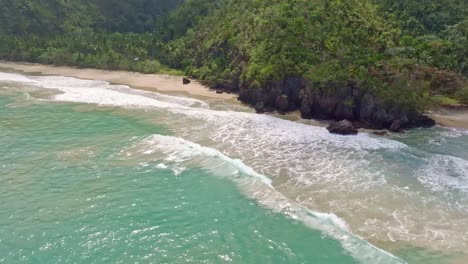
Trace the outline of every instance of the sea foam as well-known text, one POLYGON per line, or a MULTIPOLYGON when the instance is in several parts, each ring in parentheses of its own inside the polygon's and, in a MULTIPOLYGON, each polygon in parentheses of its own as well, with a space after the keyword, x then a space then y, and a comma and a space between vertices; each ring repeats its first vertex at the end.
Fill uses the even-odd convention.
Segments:
MULTIPOLYGON (((451 180, 448 170, 452 162, 438 162, 435 168, 428 166, 420 168, 411 166, 409 170, 401 170, 404 163, 399 158, 408 155, 415 159, 415 164, 432 164, 423 161, 432 153, 412 155, 412 148, 398 141, 371 136, 365 133, 354 136, 331 135, 325 128, 298 123, 269 116, 243 112, 214 110, 202 102, 192 99, 135 91, 125 86, 115 86, 105 82, 80 80, 74 77, 28 77, 28 84, 42 88, 60 91, 52 100, 134 108, 149 108, 169 114, 167 124, 175 134, 184 139, 152 138, 145 142, 150 145, 151 140, 163 145, 165 140, 178 146, 172 155, 166 154, 180 168, 172 167, 175 174, 186 166, 202 165, 218 174, 243 179, 242 175, 257 175, 260 180, 262 175, 269 175, 267 181, 237 181, 242 190, 251 190, 246 194, 270 208, 276 208, 283 213, 294 212, 291 216, 309 220, 311 227, 324 230, 322 217, 311 217, 306 208, 313 208, 318 211, 331 212, 333 231, 344 223, 334 218, 336 214, 345 218, 353 231, 365 237, 372 237, 377 241, 387 241, 390 236, 419 246, 439 248, 456 247, 463 251, 464 237, 443 228, 447 226, 467 227, 458 216, 461 211, 442 201, 436 208, 428 201, 436 199, 416 184, 403 186, 398 182, 392 181, 395 175, 417 179, 427 188, 431 189, 437 184, 442 187, 466 186, 465 180, 451 180), (424 238, 425 232, 443 232, 446 237, 452 236, 452 240, 437 240, 439 236, 424 238), (201 145, 193 145, 188 142, 206 142, 210 146, 203 155, 199 153, 201 145), (393 216, 397 207, 408 221, 400 221, 393 216), (433 217, 446 216, 444 222, 427 221, 433 217), (185 155, 187 160, 178 160, 185 155), (388 156, 397 158, 389 161, 388 156), (452 183, 445 183, 446 177, 452 183), (419 228, 423 223, 424 229, 419 228)), ((349 250, 355 240, 341 240, 344 246, 352 253, 358 249, 349 250), (353 241, 349 246, 346 241, 353 241)), ((21 82, 20 77, 8 76, 3 79, 21 82)), ((152 155, 151 148, 140 150, 145 155, 152 155)), ((350 232, 337 233, 346 237, 350 236, 350 232)), ((463 209, 467 207, 463 204, 455 204, 463 209)), ((167 150, 174 148, 166 143, 167 150)), ((317 216, 317 211, 311 215, 317 216)))
POLYGON ((356 236, 350 232, 346 223, 334 214, 316 212, 306 208, 289 199, 273 187, 271 179, 257 172, 240 160, 231 158, 218 150, 200 145, 177 137, 158 135, 154 135, 125 149, 122 154, 131 153, 131 157, 141 154, 146 155, 148 159, 163 160, 165 164, 176 167, 193 166, 198 166, 211 172, 215 175, 227 177, 234 181, 247 196, 255 200, 260 204, 278 213, 284 214, 291 218, 301 222, 311 228, 322 231, 326 235, 338 240, 351 255, 362 263, 405 263, 402 260, 356 236))

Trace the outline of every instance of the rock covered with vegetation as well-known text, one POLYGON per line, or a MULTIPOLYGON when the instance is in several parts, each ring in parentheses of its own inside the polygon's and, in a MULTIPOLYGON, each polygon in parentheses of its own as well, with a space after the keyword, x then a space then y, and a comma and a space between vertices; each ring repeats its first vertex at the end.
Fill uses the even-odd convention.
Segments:
POLYGON ((241 100, 252 105, 259 113, 275 109, 281 112, 299 110, 304 118, 347 119, 366 127, 398 130, 402 128, 433 124, 422 113, 443 98, 452 98, 468 104, 467 76, 468 16, 467 6, 462 1, 450 0, 397 1, 383 0, 272 0, 268 1, 228 0, 187 0, 183 1, 141 0, 130 1, 116 0, 64 1, 46 0, 40 5, 31 0, 9 1, 1 0, 0 20, 4 26, 0 31, 0 58, 4 59, 99 68, 131 70, 150 73, 162 71, 161 64, 179 69, 217 89, 238 93, 241 100))

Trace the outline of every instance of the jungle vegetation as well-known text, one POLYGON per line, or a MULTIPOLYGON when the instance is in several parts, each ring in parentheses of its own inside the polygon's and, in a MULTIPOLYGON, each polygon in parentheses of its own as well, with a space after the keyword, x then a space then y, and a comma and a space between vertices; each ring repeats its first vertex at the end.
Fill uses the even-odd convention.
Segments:
POLYGON ((314 85, 313 89, 330 89, 352 83, 365 90, 371 91, 390 103, 400 103, 423 109, 434 103, 434 98, 451 98, 468 104, 468 89, 466 79, 468 75, 468 9, 465 1, 461 0, 265 0, 34 0, 0 0, 0 59, 94 68, 127 70, 148 73, 159 73, 168 67, 180 70, 217 88, 235 92, 242 88, 251 89, 265 89, 290 77, 299 77, 314 85))

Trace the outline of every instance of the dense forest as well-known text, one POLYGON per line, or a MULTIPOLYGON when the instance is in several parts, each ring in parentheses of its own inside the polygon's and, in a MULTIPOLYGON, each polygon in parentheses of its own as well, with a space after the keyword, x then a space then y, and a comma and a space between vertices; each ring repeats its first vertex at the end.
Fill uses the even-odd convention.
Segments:
POLYGON ((50 64, 111 69, 119 69, 152 73, 164 71, 168 67, 181 70, 215 88, 238 93, 242 101, 252 104, 260 112, 274 109, 283 112, 299 109, 304 117, 311 117, 355 120, 368 127, 387 128, 397 123, 399 128, 431 123, 420 115, 427 108, 439 104, 468 103, 468 66, 466 61, 468 50, 468 8, 464 0, 351 0, 347 1, 333 0, 184 0, 177 1, 171 0, 0 0, 1 11, 0 18, 0 58, 5 60, 28 61, 50 64))

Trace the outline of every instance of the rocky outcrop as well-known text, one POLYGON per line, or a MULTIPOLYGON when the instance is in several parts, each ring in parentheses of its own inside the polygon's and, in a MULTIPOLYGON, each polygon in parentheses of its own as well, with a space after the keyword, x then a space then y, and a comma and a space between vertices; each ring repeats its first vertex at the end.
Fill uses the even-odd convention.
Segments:
POLYGON ((320 89, 298 77, 290 77, 279 83, 271 83, 261 89, 257 89, 245 87, 240 87, 239 94, 239 99, 254 106, 257 112, 261 113, 270 111, 274 109, 281 113, 292 111, 299 109, 303 118, 314 118, 332 120, 348 120, 353 123, 355 127, 369 128, 378 130, 387 129, 391 131, 398 132, 405 128, 420 127, 429 127, 435 124, 433 120, 419 113, 410 110, 388 105, 371 92, 361 91, 355 83, 351 82, 347 85, 343 87, 334 87, 331 85, 325 89, 320 89))
POLYGON ((436 124, 435 120, 432 119, 427 116, 421 115, 416 119, 415 123, 412 123, 414 127, 420 127, 429 128, 435 126, 436 124))
POLYGON ((341 120, 343 121, 336 122, 327 127, 327 129, 330 133, 344 135, 355 135, 359 132, 358 131, 353 125, 350 121, 346 120, 341 120))
POLYGON ((389 131, 394 132, 400 132, 401 130, 401 120, 398 119, 393 121, 389 128, 389 131))
POLYGON ((277 95, 275 102, 275 106, 278 111, 282 113, 286 112, 290 109, 289 108, 288 96, 283 94, 278 96, 277 95))
POLYGON ((257 102, 255 106, 255 110, 257 114, 258 113, 261 114, 265 112, 264 105, 264 103, 262 102, 257 102))

